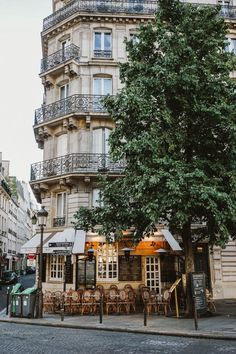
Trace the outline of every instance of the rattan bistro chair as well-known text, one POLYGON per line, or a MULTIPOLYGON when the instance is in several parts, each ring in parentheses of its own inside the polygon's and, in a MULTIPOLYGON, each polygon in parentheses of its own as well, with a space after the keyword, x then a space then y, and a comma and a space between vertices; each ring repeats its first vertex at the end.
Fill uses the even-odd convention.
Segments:
POLYGON ((165 290, 161 298, 158 299, 157 304, 157 311, 160 312, 164 312, 165 317, 166 316, 168 315, 168 311, 172 311, 170 303, 171 299, 171 294, 172 294, 169 290, 165 290))

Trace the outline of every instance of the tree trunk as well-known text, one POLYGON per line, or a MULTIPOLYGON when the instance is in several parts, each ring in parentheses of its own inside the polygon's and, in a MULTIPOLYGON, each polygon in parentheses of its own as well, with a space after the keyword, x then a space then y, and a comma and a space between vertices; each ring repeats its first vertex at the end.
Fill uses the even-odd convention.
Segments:
POLYGON ((194 272, 195 269, 194 264, 194 260, 192 243, 191 234, 191 220, 189 220, 183 227, 182 233, 182 237, 184 249, 185 259, 185 264, 186 284, 186 311, 185 316, 188 317, 192 317, 193 315, 193 304, 191 290, 190 276, 190 272, 194 272))

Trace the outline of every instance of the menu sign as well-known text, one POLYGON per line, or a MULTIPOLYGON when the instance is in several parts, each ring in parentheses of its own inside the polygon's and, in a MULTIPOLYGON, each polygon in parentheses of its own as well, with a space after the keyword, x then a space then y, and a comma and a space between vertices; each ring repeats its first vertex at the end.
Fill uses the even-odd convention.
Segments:
POLYGON ((119 281, 140 281, 142 280, 141 267, 141 256, 133 256, 131 255, 128 260, 123 256, 119 256, 119 281))
POLYGON ((192 290, 192 294, 194 298, 195 296, 196 309, 197 311, 202 313, 207 312, 206 292, 206 284, 205 273, 199 272, 193 272, 195 273, 190 273, 191 284, 192 290))
POLYGON ((65 282, 70 284, 73 283, 73 264, 71 264, 71 256, 67 256, 66 258, 65 267, 65 282))

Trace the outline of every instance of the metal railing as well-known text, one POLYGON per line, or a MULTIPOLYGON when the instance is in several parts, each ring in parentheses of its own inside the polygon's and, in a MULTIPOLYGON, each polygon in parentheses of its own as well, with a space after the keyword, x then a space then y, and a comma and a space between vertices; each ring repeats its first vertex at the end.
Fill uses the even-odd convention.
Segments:
MULTIPOLYGON (((121 13, 128 14, 153 15, 158 9, 158 1, 150 0, 71 0, 67 5, 56 11, 52 14, 45 18, 43 22, 43 31, 45 31, 64 20, 75 14, 80 11, 80 12, 97 13, 121 13)), ((228 5, 222 5, 222 8, 220 12, 220 15, 225 18, 232 19, 236 19, 236 7, 228 5)), ((196 3, 196 5, 209 5, 207 4, 202 4, 196 3)))
POLYGON ((36 125, 53 119, 65 116, 69 114, 74 114, 94 112, 106 113, 106 109, 103 107, 102 100, 105 96, 99 95, 90 95, 76 94, 78 95, 73 95, 61 100, 60 100, 48 105, 44 105, 40 108, 35 111, 35 120, 34 124, 36 125))
POLYGON ((94 57, 97 58, 112 58, 112 50, 99 50, 95 49, 94 52, 94 57))
POLYGON ((58 66, 59 65, 69 60, 75 59, 73 60, 79 61, 80 55, 80 48, 73 44, 71 44, 69 45, 63 49, 59 50, 56 52, 46 57, 41 60, 41 73, 43 73, 58 66))
POLYGON ((124 160, 116 162, 112 161, 108 154, 84 153, 74 153, 63 156, 55 158, 32 164, 31 167, 31 181, 41 180, 42 179, 74 173, 82 173, 80 174, 89 173, 96 174, 101 173, 114 174, 121 174, 124 170, 126 165, 124 160))
POLYGON ((55 25, 73 15, 80 11, 82 12, 95 13, 114 13, 137 14, 154 14, 157 8, 157 1, 153 0, 91 0, 71 0, 67 5, 56 11, 52 14, 45 18, 43 22, 43 32, 55 25))
POLYGON ((56 217, 58 218, 53 218, 53 227, 64 226, 65 224, 65 217, 56 217))

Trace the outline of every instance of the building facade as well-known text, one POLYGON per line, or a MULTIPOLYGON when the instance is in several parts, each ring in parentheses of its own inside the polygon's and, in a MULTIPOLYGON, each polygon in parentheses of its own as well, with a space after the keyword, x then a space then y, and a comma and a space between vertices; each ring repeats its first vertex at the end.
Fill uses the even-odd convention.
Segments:
POLYGON ((6 160, 2 160, 2 156, 0 153, 0 253, 1 275, 4 270, 11 270, 19 273, 25 270, 26 266, 26 258, 21 252, 21 246, 33 236, 33 231, 31 219, 33 212, 36 208, 33 204, 28 185, 22 181, 18 181, 16 177, 9 176, 9 168, 10 162, 6 160))
MULTIPOLYGON (((119 79, 119 64, 127 61, 124 39, 133 39, 139 25, 152 21, 157 7, 157 2, 152 0, 136 1, 72 1, 52 0, 53 13, 43 20, 42 43, 42 55, 40 77, 45 90, 42 106, 35 111, 34 132, 39 148, 43 149, 43 161, 32 164, 30 184, 38 202, 44 205, 49 214, 44 234, 44 264, 43 287, 52 289, 75 288, 93 286, 100 283, 107 287, 114 282, 120 286, 128 281, 136 288, 142 283, 158 291, 172 283, 181 273, 182 266, 181 248, 168 230, 160 228, 153 237, 140 242, 131 254, 131 260, 128 267, 123 250, 131 246, 129 230, 122 243, 106 243, 104 238, 94 233, 75 232, 72 226, 73 216, 80 206, 92 207, 97 205, 99 193, 98 186, 98 173, 106 173, 112 178, 122 177, 123 162, 112 162, 109 156, 109 148, 107 140, 111 131, 115 128, 112 120, 103 107, 102 100, 105 94, 116 95, 121 87, 119 79), (87 251, 92 248, 95 253, 92 259, 88 260, 87 251), (160 249, 169 251, 168 255, 162 256, 160 249)), ((217 273, 222 257, 214 256, 220 252, 216 249, 213 254, 209 254, 207 245, 203 244, 196 252, 196 257, 200 270, 207 270, 209 275, 209 286, 213 286, 219 282, 223 287, 223 281, 217 273)), ((229 24, 231 41, 230 45, 235 49, 236 34, 234 24, 236 17, 236 1, 194 1, 185 2, 215 4, 220 3, 222 7, 221 13, 229 24)), ((24 248, 24 253, 39 253, 39 233, 24 248)), ((231 285, 236 288, 236 273, 231 285)), ((236 251, 235 242, 232 247, 236 251)))

